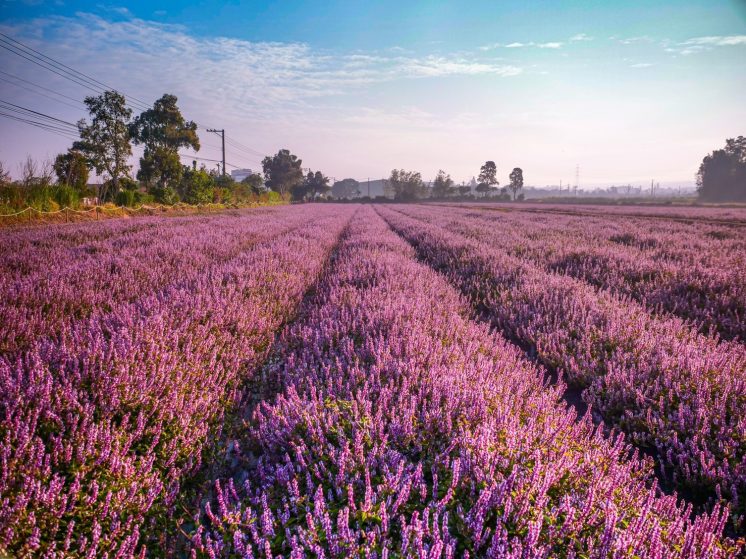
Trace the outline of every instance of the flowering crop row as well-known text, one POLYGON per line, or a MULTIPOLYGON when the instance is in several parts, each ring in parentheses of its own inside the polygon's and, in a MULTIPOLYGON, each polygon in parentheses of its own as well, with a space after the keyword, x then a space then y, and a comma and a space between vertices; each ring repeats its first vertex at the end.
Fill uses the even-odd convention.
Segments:
MULTIPOLYGON (((635 205, 622 205, 618 206, 585 204, 578 205, 562 203, 557 204, 543 203, 539 206, 535 202, 513 203, 510 208, 540 213, 551 213, 588 216, 596 215, 608 218, 617 216, 626 217, 633 217, 661 218, 675 220, 692 220, 705 221, 709 223, 739 223, 746 224, 746 208, 742 207, 697 206, 635 205)), ((462 203, 458 206, 469 208, 500 207, 491 204, 487 206, 483 203, 462 203)))
POLYGON ((7 235, 7 244, 15 247, 14 251, 5 251, 0 258, 3 272, 0 276, 0 355, 26 348, 36 339, 66 333, 72 321, 88 319, 93 313, 108 313, 116 302, 133 302, 180 279, 184 269, 202 269, 228 260, 255 243, 280 234, 306 221, 308 215, 296 209, 283 212, 283 219, 279 221, 274 212, 259 212, 249 220, 241 219, 240 214, 196 219, 146 219, 126 228, 112 219, 104 223, 102 229, 79 225, 74 234, 62 227, 16 231, 7 235), (91 232, 91 239, 85 240, 86 227, 91 232))
POLYGON ((616 293, 630 296, 653 310, 661 310, 692 321, 706 332, 713 330, 724 338, 746 341, 746 236, 742 229, 709 226, 697 227, 675 223, 640 224, 628 219, 622 224, 607 218, 548 215, 533 216, 526 213, 511 213, 499 215, 488 211, 449 210, 448 215, 439 214, 440 222, 449 228, 492 244, 503 246, 509 253, 526 258, 550 271, 567 274, 616 293))
POLYGON ((546 385, 542 371, 521 356, 519 349, 470 319, 468 305, 442 276, 414 260, 415 253, 368 207, 356 214, 325 277, 278 342, 266 373, 285 387, 275 400, 261 402, 249 429, 234 446, 231 461, 241 465, 230 478, 215 482, 215 498, 206 507, 190 542, 199 557, 451 558, 626 557, 672 558, 727 557, 735 553, 720 536, 727 512, 718 509, 691 519, 690 510, 649 485, 650 464, 631 456, 621 437, 606 438, 587 416, 580 419, 561 402, 561 387, 546 385))
MULTIPOLYGON (((203 454, 218 437, 226 413, 234 405, 236 393, 270 349, 278 326, 290 318, 305 292, 320 272, 351 212, 347 210, 316 219, 317 211, 299 210, 307 224, 267 242, 259 242, 215 265, 195 266, 193 261, 177 270, 177 279, 163 288, 84 320, 72 321, 63 338, 37 338, 26 351, 0 358, 0 555, 26 556, 127 557, 144 551, 150 542, 154 548, 183 481, 199 468, 203 454)), ((282 211, 264 224, 270 235, 287 228, 282 211)), ((249 217, 240 218, 250 239, 257 233, 249 217)), ((151 249, 157 253, 169 251, 155 242, 151 249)), ((230 231, 242 239, 241 224, 230 231)))
POLYGON ((568 277, 547 273, 534 265, 507 254, 504 250, 445 229, 436 224, 441 209, 407 209, 420 220, 396 211, 381 208, 387 222, 417 248, 418 255, 440 271, 470 297, 474 305, 511 338, 531 350, 546 365, 565 375, 571 383, 585 387, 584 398, 607 424, 628 433, 630 441, 644 448, 654 448, 673 485, 695 497, 729 497, 735 510, 742 510, 746 489, 746 350, 741 344, 720 342, 696 333, 678 319, 654 319, 641 307, 568 277))

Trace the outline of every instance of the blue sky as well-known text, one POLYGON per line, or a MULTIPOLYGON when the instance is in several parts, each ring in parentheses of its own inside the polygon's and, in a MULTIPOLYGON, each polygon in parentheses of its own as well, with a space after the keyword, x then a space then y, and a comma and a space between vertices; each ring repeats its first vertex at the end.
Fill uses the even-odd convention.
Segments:
MULTIPOLYGON (((204 125, 227 129, 229 135, 251 149, 230 148, 228 163, 257 167, 261 155, 287 146, 304 159, 304 164, 336 177, 384 177, 394 166, 420 170, 427 179, 443 168, 460 181, 469 179, 486 159, 495 159, 503 183, 513 166, 522 166, 528 184, 541 185, 573 180, 576 163, 581 167, 581 184, 690 183, 702 156, 733 136, 746 133, 746 2, 733 0, 645 2, 227 2, 137 2, 110 5, 75 2, 0 2, 0 31, 133 96, 150 102, 165 92, 177 94, 185 115, 204 125)), ((85 115, 71 99, 29 92, 28 81, 78 100, 90 92, 0 49, 1 70, 13 75, 0 82, 0 98, 73 121, 85 115)), ((66 149, 68 139, 0 119, 0 158, 13 169, 27 153, 41 159, 66 149)), ((218 139, 205 137, 204 157, 216 158, 218 139)))

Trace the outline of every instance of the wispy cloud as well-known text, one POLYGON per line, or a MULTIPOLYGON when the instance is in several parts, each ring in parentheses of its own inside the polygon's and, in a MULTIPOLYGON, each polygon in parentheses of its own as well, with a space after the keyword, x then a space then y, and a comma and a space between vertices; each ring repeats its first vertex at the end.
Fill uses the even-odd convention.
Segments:
POLYGON ((78 14, 76 18, 50 17, 37 19, 20 26, 0 26, 4 31, 44 50, 53 42, 57 56, 73 67, 87 68, 92 75, 101 76, 126 91, 139 91, 139 97, 159 95, 164 91, 186 91, 197 100, 205 100, 241 111, 266 113, 274 108, 285 111, 294 105, 302 106, 310 99, 340 94, 372 84, 402 79, 422 79, 455 76, 490 75, 500 77, 516 76, 523 71, 520 67, 471 54, 416 55, 398 47, 376 52, 335 52, 316 49, 304 43, 254 42, 223 37, 199 37, 190 35, 184 27, 130 18, 112 21, 90 14, 78 14))
POLYGON ((692 38, 665 48, 666 52, 683 55, 689 55, 707 51, 720 47, 746 46, 746 35, 730 35, 728 36, 704 36, 692 38))
POLYGON ((654 65, 651 63, 637 63, 629 65, 632 68, 646 68, 651 67, 654 65))
POLYGON ((610 37, 611 40, 616 40, 620 43, 626 45, 638 44, 645 43, 652 43, 656 41, 648 36, 635 36, 631 37, 617 39, 616 37, 610 37))
POLYGON ((492 50, 499 48, 508 48, 510 49, 528 47, 534 47, 546 49, 560 49, 565 44, 562 42, 543 42, 543 43, 531 41, 532 42, 513 42, 505 44, 499 43, 493 43, 479 47, 479 50, 485 51, 492 50))
POLYGON ((584 41, 589 41, 593 40, 593 38, 584 33, 579 33, 569 38, 569 41, 573 42, 584 41))
POLYGON ((746 35, 732 35, 730 36, 707 36, 692 38, 680 44, 684 45, 713 46, 729 46, 746 45, 746 35))

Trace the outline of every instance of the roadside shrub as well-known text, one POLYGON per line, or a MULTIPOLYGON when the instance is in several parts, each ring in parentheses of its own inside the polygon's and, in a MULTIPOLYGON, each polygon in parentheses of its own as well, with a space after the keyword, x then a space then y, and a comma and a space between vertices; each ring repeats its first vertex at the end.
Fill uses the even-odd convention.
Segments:
POLYGON ((51 188, 51 194, 54 201, 62 207, 77 208, 80 202, 80 196, 78 191, 74 188, 68 185, 58 185, 51 188))

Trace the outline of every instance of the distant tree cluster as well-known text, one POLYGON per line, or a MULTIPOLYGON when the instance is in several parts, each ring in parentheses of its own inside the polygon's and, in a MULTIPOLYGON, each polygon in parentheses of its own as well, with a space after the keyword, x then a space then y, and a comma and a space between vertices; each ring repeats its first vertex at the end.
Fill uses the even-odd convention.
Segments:
POLYGON ((330 191, 329 179, 319 171, 314 172, 310 170, 304 175, 301 159, 286 149, 281 149, 276 155, 264 157, 262 164, 267 186, 284 196, 289 195, 294 201, 308 201, 317 199, 330 191))
MULTIPOLYGON (((455 197, 464 198, 473 198, 472 189, 485 198, 501 200, 518 200, 522 199, 521 191, 524 183, 522 169, 515 167, 509 176, 509 184, 500 190, 497 176, 497 167, 494 161, 487 161, 480 168, 478 179, 472 179, 472 184, 456 185, 449 174, 440 169, 431 184, 424 184, 420 173, 401 169, 392 170, 388 182, 397 201, 410 201, 423 198, 444 199, 455 197)), ((349 191, 344 191, 341 184, 338 191, 332 190, 334 196, 340 198, 350 196, 349 191)))
POLYGON ((153 202, 172 204, 180 202, 199 204, 215 202, 237 204, 276 199, 314 200, 325 196, 331 189, 328 177, 319 171, 304 173, 301 160, 285 149, 263 160, 264 176, 255 172, 238 183, 225 174, 197 166, 195 160, 191 166, 181 163, 180 149, 189 148, 198 151, 200 146, 196 123, 185 119, 180 111, 177 96, 165 94, 148 109, 133 118, 124 96, 117 91, 107 91, 98 96, 86 97, 84 101, 90 116, 89 120, 82 119, 78 123, 79 140, 75 141, 67 152, 58 155, 53 162, 38 163, 29 157, 21 166, 21 179, 13 182, 7 168, 0 162, 0 208, 11 210, 31 206, 43 211, 53 210, 62 206, 75 208, 85 200, 129 206, 153 202), (145 148, 134 179, 130 163, 133 143, 145 148), (89 185, 91 172, 104 179, 101 185, 89 185))
POLYGON ((738 201, 746 201, 746 137, 740 136, 734 139, 728 139, 724 148, 712 152, 703 159, 696 177, 699 197, 704 201, 715 202, 738 201))

